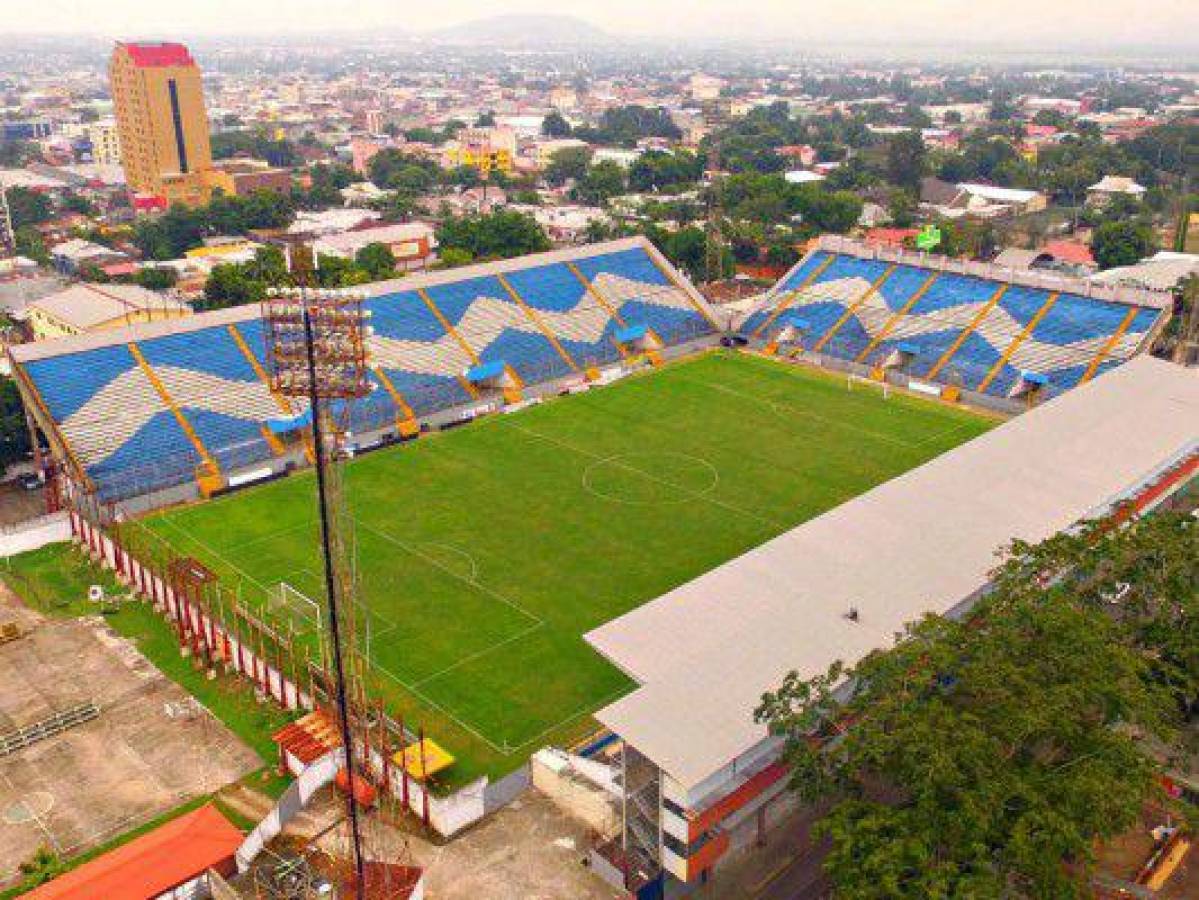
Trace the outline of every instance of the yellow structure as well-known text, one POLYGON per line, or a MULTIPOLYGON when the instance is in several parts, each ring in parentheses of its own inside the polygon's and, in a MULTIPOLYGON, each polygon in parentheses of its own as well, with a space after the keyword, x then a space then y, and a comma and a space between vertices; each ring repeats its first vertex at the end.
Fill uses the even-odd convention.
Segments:
POLYGON ((130 191, 165 198, 168 203, 200 204, 207 201, 210 190, 203 175, 212 165, 208 120, 203 99, 200 70, 184 45, 176 43, 117 43, 108 68, 120 140, 122 163, 130 191))
POLYGON ((515 133, 510 129, 497 128, 472 128, 459 131, 455 140, 446 148, 445 161, 448 168, 463 166, 475 168, 485 175, 494 170, 509 174, 513 171, 516 148, 515 133))
POLYGON ((135 285, 79 283, 57 293, 40 298, 27 306, 28 323, 36 341, 97 332, 138 323, 178 318, 190 315, 192 311, 185 305, 165 296, 135 285))

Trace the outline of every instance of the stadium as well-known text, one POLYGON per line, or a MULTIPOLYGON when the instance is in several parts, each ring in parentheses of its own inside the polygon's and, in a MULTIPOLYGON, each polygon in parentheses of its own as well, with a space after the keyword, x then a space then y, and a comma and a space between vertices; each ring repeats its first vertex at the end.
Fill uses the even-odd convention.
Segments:
MULTIPOLYGON (((650 895, 667 881, 697 882, 762 826, 785 784, 776 743, 751 718, 756 699, 793 668, 810 675, 888 644, 903 623, 927 611, 959 615, 985 587, 995 550, 1016 535, 1033 541, 1130 501, 1142 509, 1161 502, 1196 473, 1199 390, 1194 374, 1143 356, 1170 316, 1170 297, 871 247, 826 237, 731 327, 647 240, 634 238, 369 285, 371 394, 352 408, 344 472, 370 692, 404 740, 429 736, 444 753, 433 825, 449 834, 503 802, 503 786, 541 746, 566 747, 582 771, 597 753, 619 770, 621 834, 592 854, 625 887, 650 895)), ((9 350, 28 413, 49 450, 78 541, 168 612, 183 643, 244 673, 289 708, 318 704, 322 694, 310 671, 322 645, 310 444, 302 407, 270 391, 260 310, 244 307, 9 350), (180 560, 202 566, 202 589, 180 577, 180 560)))

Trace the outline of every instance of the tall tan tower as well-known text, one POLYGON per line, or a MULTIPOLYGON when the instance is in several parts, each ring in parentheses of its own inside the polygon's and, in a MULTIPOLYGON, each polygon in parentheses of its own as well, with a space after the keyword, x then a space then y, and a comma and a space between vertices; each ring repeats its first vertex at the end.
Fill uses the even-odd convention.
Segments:
POLYGON ((121 147, 122 163, 130 191, 163 198, 169 203, 201 204, 207 201, 210 192, 204 177, 212 164, 208 121, 203 96, 200 70, 186 47, 180 43, 143 42, 115 44, 108 69, 121 147))

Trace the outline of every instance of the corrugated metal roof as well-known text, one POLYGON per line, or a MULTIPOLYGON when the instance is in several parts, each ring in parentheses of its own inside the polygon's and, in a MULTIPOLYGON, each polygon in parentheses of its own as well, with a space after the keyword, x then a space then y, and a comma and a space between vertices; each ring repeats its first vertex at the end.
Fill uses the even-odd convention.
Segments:
POLYGON ((596 715, 689 790, 766 738, 766 729, 752 720, 762 692, 775 688, 791 669, 809 677, 824 672, 836 659, 852 664, 874 649, 889 646, 904 624, 927 612, 947 613, 984 586, 996 562, 995 551, 1015 537, 1036 542, 1076 523, 1146 477, 1153 468, 1199 438, 1199 372, 1142 356, 956 449, 794 529, 646 605, 587 634, 589 643, 644 685, 596 715), (846 616, 851 607, 859 611, 855 621, 846 616))

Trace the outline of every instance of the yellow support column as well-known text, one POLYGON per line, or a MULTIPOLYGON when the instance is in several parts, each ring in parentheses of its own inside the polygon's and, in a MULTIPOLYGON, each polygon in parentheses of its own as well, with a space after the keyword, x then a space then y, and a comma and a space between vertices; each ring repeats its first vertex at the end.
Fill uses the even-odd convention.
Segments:
MULTIPOLYGON (((268 374, 250 348, 235 324, 231 323, 227 327, 229 333, 243 355, 283 413, 288 416, 294 415, 294 411, 289 401, 272 389, 268 374)), ((261 430, 266 441, 275 455, 280 457, 286 450, 284 443, 263 424, 261 430)), ((310 463, 315 463, 315 454, 310 441, 305 440, 304 449, 306 457, 310 463)))
POLYGON ((998 303, 1011 285, 1002 284, 993 294, 965 328, 960 333, 925 376, 929 380, 933 380, 936 376, 962 346, 970 334, 974 332, 981 323, 998 303))
POLYGON ((1002 370, 1008 361, 1046 315, 1057 301, 1059 293, 1053 292, 1024 328, 1009 345, 976 388, 977 392, 981 393, 985 391, 1002 370))
POLYGON ((1098 351, 1081 378, 1079 384, 1085 383, 1093 378, 1102 362, 1113 350, 1126 331, 1131 325, 1139 310, 1133 306, 1128 312, 1117 329, 1098 351))
POLYGON ((847 307, 831 328, 817 341, 813 348, 814 352, 819 352, 836 334, 848 321, 858 309, 862 307, 868 300, 882 285, 898 266, 891 263, 884 271, 856 301, 847 307))
POLYGON ((692 295, 671 270, 658 256, 656 250, 650 249, 646 251, 654 265, 667 280, 678 290, 682 292, 700 315, 704 317, 714 329, 721 330, 719 325, 714 318, 692 295))
POLYGON ((798 287, 785 291, 782 298, 772 312, 754 332, 751 336, 756 339, 772 324, 782 312, 830 266, 837 257, 830 253, 798 287))
MULTIPOLYGON (((625 327, 626 323, 620 315, 618 311, 603 295, 583 274, 574 262, 568 261, 564 264, 582 285, 586 291, 621 327, 625 327)), ((613 344, 622 358, 629 359, 629 353, 618 341, 612 340, 613 344)))
POLYGON ((414 412, 401 393, 396 387, 384 370, 378 367, 372 367, 372 371, 391 398, 402 415, 396 417, 396 426, 402 437, 412 437, 419 434, 420 428, 414 412))
POLYGON ((146 359, 139 346, 134 342, 129 342, 127 346, 130 352, 164 404, 172 414, 202 460, 202 474, 197 475, 197 481, 202 494, 206 497, 225 485, 219 465, 211 455, 195 430, 146 359))
POLYGON ((51 415, 35 383, 22 366, 14 362, 11 368, 18 379, 25 387, 42 417, 42 425, 47 437, 58 441, 68 461, 83 485, 95 492, 95 485, 73 450, 65 434, 51 415))
MULTIPOLYGON (((424 288, 418 288, 417 293, 441 325, 447 334, 458 343, 463 352, 470 358, 473 364, 478 364, 479 358, 473 349, 461 336, 436 305, 432 298, 424 288)), ((477 398, 479 394, 477 388, 467 379, 462 375, 458 375, 457 380, 472 398, 477 398)))
POLYGON ((519 294, 504 275, 496 274, 497 280, 509 295, 513 301, 517 303, 526 315, 548 340, 562 359, 573 371, 578 372, 580 368, 570 356, 554 334, 546 325, 540 316, 519 294))
POLYGON ((863 362, 890 333, 932 286, 939 276, 938 272, 933 272, 907 302, 888 320, 880 331, 854 361, 859 363, 863 362))

